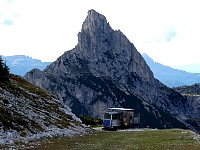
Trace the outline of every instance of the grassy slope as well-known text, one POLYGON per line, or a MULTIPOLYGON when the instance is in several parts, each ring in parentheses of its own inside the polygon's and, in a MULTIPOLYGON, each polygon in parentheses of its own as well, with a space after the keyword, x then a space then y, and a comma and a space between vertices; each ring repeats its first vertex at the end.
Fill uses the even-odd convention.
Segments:
POLYGON ((6 84, 0 83, 0 87, 11 93, 15 102, 11 102, 10 97, 0 97, 0 125, 2 124, 5 130, 12 129, 19 131, 23 131, 19 125, 21 125, 25 128, 27 128, 31 131, 34 127, 35 128, 39 131, 43 131, 42 127, 34 120, 28 120, 26 112, 23 112, 25 108, 26 107, 30 107, 29 109, 33 110, 37 115, 41 114, 45 116, 47 125, 51 124, 55 124, 57 126, 61 125, 59 126, 65 127, 69 126, 69 121, 67 121, 72 119, 71 115, 66 114, 62 111, 60 111, 59 107, 59 103, 54 100, 55 96, 51 95, 44 90, 31 84, 20 77, 15 75, 10 75, 9 78, 10 78, 10 82, 6 84), (50 115, 54 113, 60 117, 58 120, 55 119, 50 115), (11 106, 12 104, 12 108, 8 108, 9 103, 11 106), (24 114, 26 115, 21 115, 24 114), (15 125, 12 124, 14 123, 15 125))
POLYGON ((51 141, 51 143, 46 144, 42 144, 41 146, 36 149, 40 150, 44 150, 46 149, 51 150, 58 149, 56 150, 69 149, 67 150, 74 149, 95 149, 100 150, 115 149, 120 150, 124 149, 129 150, 138 149, 142 150, 142 149, 146 150, 146 149, 150 150, 161 149, 190 149, 195 150, 200 149, 200 145, 198 141, 194 139, 193 140, 193 135, 191 131, 187 130, 172 129, 168 130, 156 130, 158 131, 149 130, 134 132, 127 131, 125 132, 101 132, 94 135, 81 136, 70 138, 55 139, 51 141))
POLYGON ((30 144, 33 142, 34 145, 34 140, 38 138, 44 138, 58 136, 70 136, 76 134, 82 134, 82 132, 86 132, 85 128, 80 125, 81 124, 75 116, 71 113, 70 109, 66 107, 58 100, 55 97, 44 90, 31 84, 20 77, 15 75, 9 75, 9 82, 5 83, 0 83, 0 149, 9 149, 10 146, 17 146, 21 147, 23 144, 28 142, 30 144))

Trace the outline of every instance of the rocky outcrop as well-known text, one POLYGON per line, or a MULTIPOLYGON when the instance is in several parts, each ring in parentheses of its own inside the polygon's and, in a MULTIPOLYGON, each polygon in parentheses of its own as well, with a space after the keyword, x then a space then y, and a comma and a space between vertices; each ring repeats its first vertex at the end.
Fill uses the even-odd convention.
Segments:
POLYGON ((169 88, 164 85, 155 78, 151 70, 135 47, 126 37, 122 32, 118 30, 116 31, 111 28, 105 17, 94 10, 90 10, 82 26, 81 32, 78 35, 78 43, 73 50, 67 51, 43 71, 33 70, 27 73, 24 78, 32 83, 44 88, 58 95, 64 101, 66 105, 70 106, 75 113, 82 115, 89 115, 95 117, 102 117, 102 113, 109 107, 125 107, 134 108, 136 112, 140 112, 141 116, 142 126, 159 127, 175 127, 180 126, 185 127, 190 125, 185 123, 187 119, 186 114, 190 114, 190 110, 187 109, 187 99, 180 94, 169 88))
POLYGON ((51 138, 56 136, 59 137, 85 134, 91 130, 87 128, 82 124, 80 119, 78 118, 72 113, 70 108, 65 105, 58 99, 54 96, 43 89, 42 89, 31 84, 18 76, 10 75, 9 82, 5 83, 0 83, 0 149, 25 149, 24 145, 28 146, 35 145, 34 142, 41 138, 51 138))
POLYGON ((200 113, 199 108, 200 110, 200 84, 198 83, 199 84, 195 84, 188 86, 180 86, 173 89, 180 93, 184 96, 187 97, 189 107, 187 108, 191 108, 192 105, 192 110, 190 115, 188 115, 188 120, 186 120, 193 124, 193 126, 197 126, 195 127, 199 129, 200 119, 199 120, 200 113))

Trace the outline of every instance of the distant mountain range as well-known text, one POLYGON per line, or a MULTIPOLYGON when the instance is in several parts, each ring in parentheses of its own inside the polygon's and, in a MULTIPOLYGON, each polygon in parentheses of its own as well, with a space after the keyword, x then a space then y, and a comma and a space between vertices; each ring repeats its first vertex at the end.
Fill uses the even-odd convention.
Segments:
MULTIPOLYGON (((146 54, 142 54, 143 57, 149 66, 152 71, 153 71, 155 78, 159 79, 162 82, 169 87, 175 87, 185 85, 191 85, 196 83, 200 83, 200 73, 192 73, 169 67, 156 62, 146 54)), ((43 70, 50 64, 52 63, 50 62, 42 62, 41 60, 35 59, 31 57, 23 55, 15 55, 13 56, 3 56, 4 61, 6 61, 6 63, 9 67, 10 68, 10 72, 17 75, 23 76, 28 72, 33 69, 36 68, 42 71, 43 70)), ((196 67, 192 67, 197 69, 197 64, 196 67)))
POLYGON ((41 62, 41 60, 35 59, 32 58, 32 57, 21 55, 15 55, 13 56, 2 56, 3 60, 5 61, 7 65, 10 69, 10 72, 17 75, 24 76, 25 74, 26 73, 31 70, 35 68, 42 70, 48 65, 51 63, 49 62, 41 62))
POLYGON ((184 71, 176 69, 174 69, 168 66, 165 66, 161 64, 156 62, 146 54, 142 54, 142 55, 146 62, 149 66, 153 72, 155 77, 156 78, 162 82, 169 87, 175 87, 185 85, 191 85, 196 83, 200 83, 200 73, 191 73, 184 71))

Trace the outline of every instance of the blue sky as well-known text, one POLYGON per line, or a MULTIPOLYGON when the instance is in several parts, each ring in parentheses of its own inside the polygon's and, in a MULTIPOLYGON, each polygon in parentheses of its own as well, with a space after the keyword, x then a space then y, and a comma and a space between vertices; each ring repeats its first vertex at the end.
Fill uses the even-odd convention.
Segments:
POLYGON ((89 9, 94 9, 105 16, 114 30, 120 29, 136 47, 140 53, 146 53, 156 61, 165 65, 174 66, 196 63, 200 63, 199 55, 200 51, 200 20, 199 22, 200 14, 199 4, 198 0, 139 0, 86 0, 75 0, 71 1, 65 0, 0 0, 0 55, 14 55, 19 54, 26 55, 45 61, 53 61, 65 52, 65 51, 70 50, 76 45, 78 40, 77 35, 80 30, 89 9))

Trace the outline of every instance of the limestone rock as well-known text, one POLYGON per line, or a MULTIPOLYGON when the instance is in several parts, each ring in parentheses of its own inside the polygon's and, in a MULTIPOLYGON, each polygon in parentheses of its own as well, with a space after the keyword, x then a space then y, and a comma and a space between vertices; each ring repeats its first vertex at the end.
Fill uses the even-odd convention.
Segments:
POLYGON ((186 114, 190 113, 186 106, 187 104, 187 99, 177 92, 167 87, 157 80, 141 55, 134 46, 121 31, 112 29, 104 16, 98 13, 94 10, 90 10, 82 26, 81 32, 78 35, 78 43, 73 50, 67 51, 54 62, 50 65, 42 72, 34 70, 27 73, 24 77, 25 79, 58 95, 65 103, 67 105, 71 107, 73 111, 80 115, 89 115, 95 117, 102 117, 103 112, 109 107, 125 107, 134 108, 136 111, 141 113, 142 126, 158 127, 160 128, 165 127, 190 126, 185 122, 187 119, 186 114))

